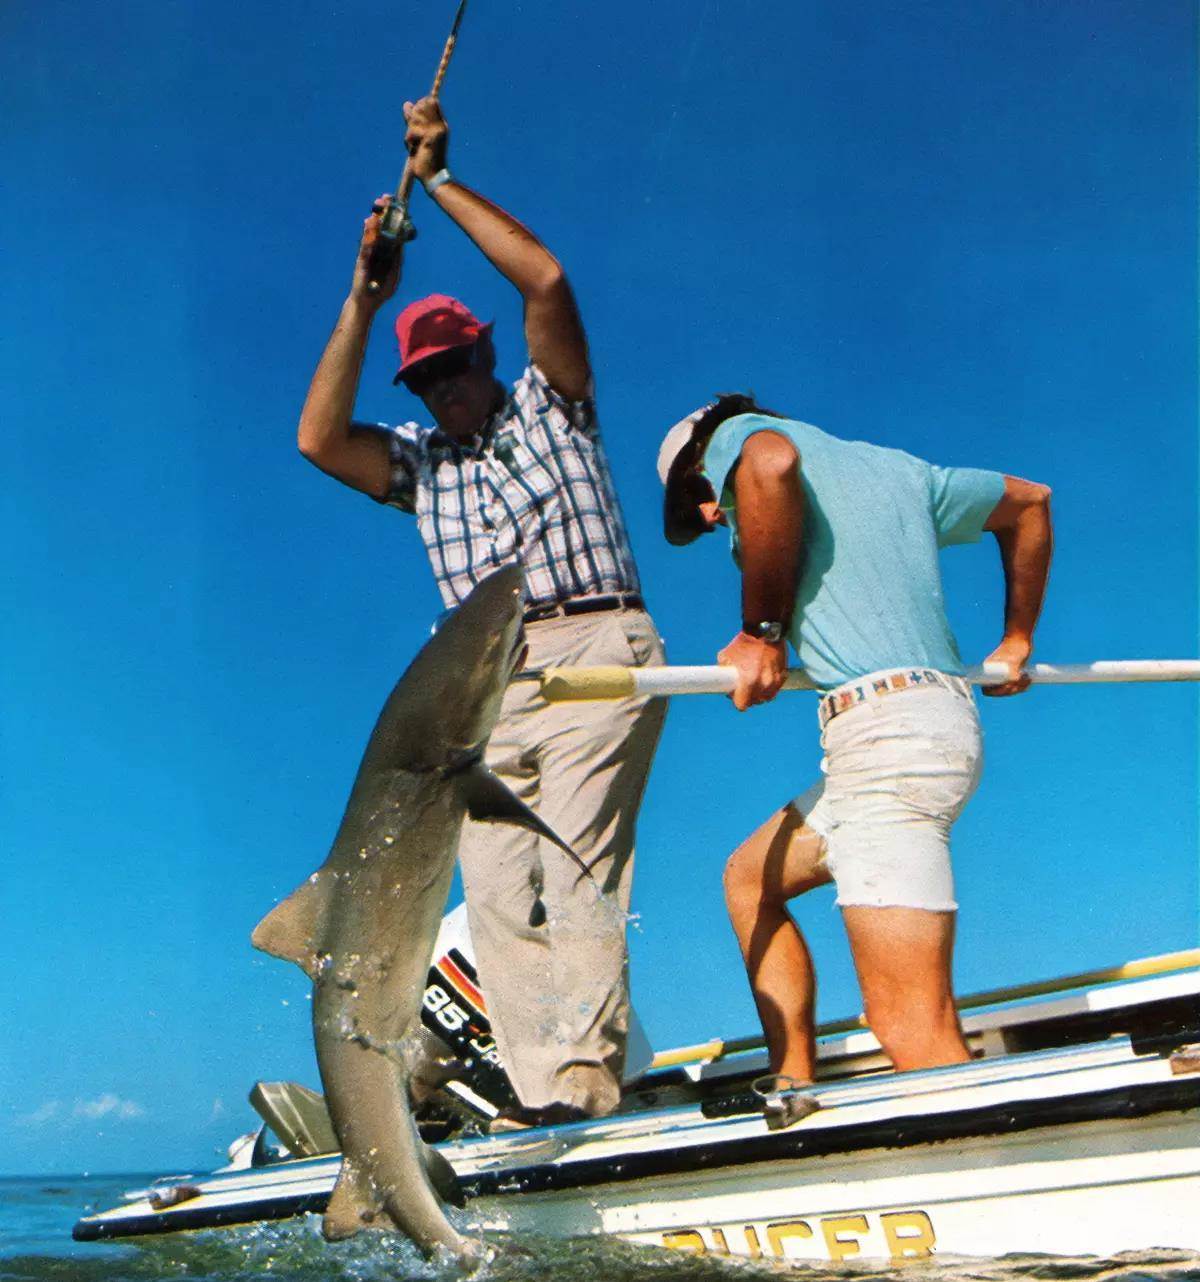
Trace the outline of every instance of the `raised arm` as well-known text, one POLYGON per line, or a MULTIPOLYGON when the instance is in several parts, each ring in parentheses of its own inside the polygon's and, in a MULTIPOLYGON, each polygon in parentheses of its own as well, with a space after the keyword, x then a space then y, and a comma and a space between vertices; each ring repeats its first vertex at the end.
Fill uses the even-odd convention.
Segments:
POLYGON ((994 533, 999 545, 1005 580, 1004 636, 1001 643, 985 662, 1002 662, 1008 665, 1012 679, 1002 685, 983 687, 983 693, 992 696, 1012 695, 1028 688, 1031 679, 1021 673, 1033 651, 1033 635, 1045 595, 1053 544, 1050 504, 1051 491, 1047 486, 1006 475, 1004 493, 983 527, 994 533))
POLYGON ((772 700, 781 688, 787 669, 787 642, 783 637, 775 643, 753 634, 754 624, 780 622, 785 633, 791 621, 802 550, 804 499, 798 468, 799 455, 791 441, 776 432, 760 431, 747 438, 732 476, 735 496, 742 577, 742 630, 719 654, 718 661, 738 668, 738 682, 732 697, 738 711, 772 700))
MULTIPOLYGON (((589 392, 591 373, 586 338, 569 283, 559 263, 534 234, 496 205, 455 180, 437 186, 431 197, 466 233, 490 261, 520 292, 525 302, 525 331, 530 356, 547 378, 551 387, 567 400, 580 400, 589 392)), ((407 140, 416 177, 425 184, 447 166, 448 127, 435 98, 425 97, 415 104, 405 103, 404 110, 408 125, 407 140)))
MULTIPOLYGON (((313 378, 301 414, 298 431, 298 446, 302 454, 317 466, 352 487, 378 498, 385 497, 391 480, 387 442, 377 433, 354 430, 351 421, 362 365, 371 325, 381 305, 394 295, 400 275, 400 261, 375 295, 367 291, 369 253, 379 231, 379 216, 373 213, 366 219, 350 291, 313 378)), ((378 203, 383 205, 391 198, 383 195, 378 203)))

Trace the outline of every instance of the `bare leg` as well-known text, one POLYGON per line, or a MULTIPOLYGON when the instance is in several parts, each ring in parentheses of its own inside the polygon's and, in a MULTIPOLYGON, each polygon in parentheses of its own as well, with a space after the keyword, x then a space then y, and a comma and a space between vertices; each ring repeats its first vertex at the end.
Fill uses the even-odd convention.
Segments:
POLYGON ((867 1021, 898 1072, 964 1062, 970 1059, 954 1004, 951 976, 955 913, 903 907, 844 906, 842 911, 861 988, 867 1021))
POLYGON ((823 839, 805 825, 804 818, 789 802, 757 830, 729 857, 724 874, 726 904, 742 953, 753 995, 767 1040, 772 1071, 811 1083, 815 1068, 815 976, 808 947, 785 906, 788 900, 831 879, 823 864, 823 839))

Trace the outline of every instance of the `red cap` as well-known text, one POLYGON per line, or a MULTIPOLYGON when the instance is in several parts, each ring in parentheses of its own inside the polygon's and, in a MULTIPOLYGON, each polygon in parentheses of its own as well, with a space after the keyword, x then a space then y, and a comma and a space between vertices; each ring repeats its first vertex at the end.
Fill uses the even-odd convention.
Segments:
POLYGON ((416 364, 445 351, 471 345, 491 331, 493 323, 482 324, 466 306, 454 298, 437 293, 409 304, 397 317, 395 324, 401 365, 393 381, 397 384, 416 364))

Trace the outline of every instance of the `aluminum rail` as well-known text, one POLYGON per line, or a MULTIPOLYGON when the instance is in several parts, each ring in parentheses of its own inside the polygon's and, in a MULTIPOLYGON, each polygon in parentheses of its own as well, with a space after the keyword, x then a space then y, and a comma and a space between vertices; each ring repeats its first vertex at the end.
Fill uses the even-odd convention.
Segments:
MULTIPOLYGON (((961 1011, 1120 981, 1178 972, 1200 967, 1200 947, 1139 959, 1115 966, 1027 984, 988 990, 960 998, 955 1005, 961 1011)), ((762 1034, 732 1039, 718 1039, 659 1052, 654 1055, 650 1068, 655 1069, 715 1061, 733 1054, 765 1047, 765 1039, 762 1034)), ((815 1031, 818 1037, 860 1030, 867 1026, 863 1015, 820 1024, 815 1031)))
MULTIPOLYGON (((614 666, 539 668, 519 674, 517 680, 539 682, 541 695, 549 702, 606 700, 640 696, 668 696, 684 694, 731 693, 736 682, 736 670, 728 666, 712 665, 704 666, 667 666, 636 668, 614 666)), ((1200 659, 1174 660, 1128 660, 1098 661, 1082 664, 1035 664, 1026 669, 1034 684, 1057 684, 1200 682, 1200 659)), ((985 686, 1008 680, 1004 665, 983 665, 967 669, 966 677, 973 684, 985 686)), ((789 669, 783 690, 810 690, 815 688, 802 669, 789 669)))

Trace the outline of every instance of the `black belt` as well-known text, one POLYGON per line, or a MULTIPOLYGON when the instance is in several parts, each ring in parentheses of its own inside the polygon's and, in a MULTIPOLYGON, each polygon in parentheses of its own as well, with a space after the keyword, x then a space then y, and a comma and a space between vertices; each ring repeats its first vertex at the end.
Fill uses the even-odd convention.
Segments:
POLYGON ((528 608, 523 615, 523 622, 529 623, 551 618, 591 613, 623 608, 630 609, 644 609, 644 602, 640 595, 635 593, 616 594, 592 596, 534 605, 528 608))

